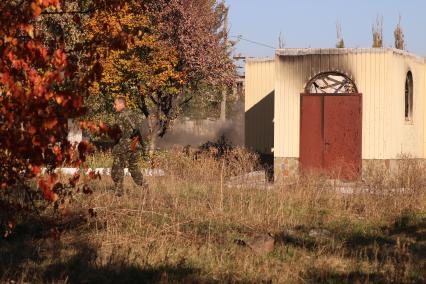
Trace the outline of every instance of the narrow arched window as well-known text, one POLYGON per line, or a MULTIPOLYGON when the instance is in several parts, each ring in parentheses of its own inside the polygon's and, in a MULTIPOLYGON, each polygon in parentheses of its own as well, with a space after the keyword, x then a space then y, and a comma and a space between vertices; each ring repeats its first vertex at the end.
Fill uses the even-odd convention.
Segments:
POLYGON ((410 70, 407 74, 406 78, 405 87, 405 120, 408 121, 412 121, 413 117, 413 79, 411 71, 410 70))

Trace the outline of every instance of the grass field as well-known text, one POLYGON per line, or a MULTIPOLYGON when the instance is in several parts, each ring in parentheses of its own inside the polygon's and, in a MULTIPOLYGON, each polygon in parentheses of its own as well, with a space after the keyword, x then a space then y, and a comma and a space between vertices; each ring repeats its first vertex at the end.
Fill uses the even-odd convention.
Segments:
MULTIPOLYGON (((141 192, 130 180, 126 180, 127 195, 117 198, 110 190, 112 183, 109 177, 91 183, 94 193, 90 195, 75 195, 75 201, 61 209, 60 239, 49 237, 49 224, 52 216, 50 207, 42 215, 42 224, 37 216, 25 216, 10 238, 0 240, 0 281, 4 283, 229 283, 424 283, 426 279, 426 170, 415 162, 407 161, 399 173, 390 174, 380 169, 371 169, 365 184, 369 191, 355 190, 354 194, 343 194, 333 190, 322 176, 306 176, 285 184, 277 184, 266 189, 240 186, 234 188, 225 186, 227 178, 255 169, 255 157, 240 150, 235 150, 223 159, 216 160, 210 155, 192 156, 177 151, 157 156, 154 167, 164 168, 166 177, 148 179, 151 188, 149 192, 141 192), (269 233, 274 237, 273 251, 255 251, 242 243, 269 233)), ((93 162, 103 160, 98 156, 93 162)))

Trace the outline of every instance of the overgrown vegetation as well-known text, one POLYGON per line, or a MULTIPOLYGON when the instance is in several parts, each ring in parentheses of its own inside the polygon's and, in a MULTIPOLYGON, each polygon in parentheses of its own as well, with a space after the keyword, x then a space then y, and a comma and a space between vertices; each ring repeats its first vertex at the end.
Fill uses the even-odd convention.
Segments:
POLYGON ((426 219, 425 166, 413 160, 404 160, 399 170, 391 175, 385 168, 371 167, 367 170, 365 183, 354 188, 351 194, 345 193, 336 185, 319 176, 306 176, 269 187, 227 186, 227 178, 247 173, 257 168, 258 157, 241 149, 233 149, 218 159, 213 147, 212 152, 196 153, 178 150, 156 154, 150 165, 166 170, 166 177, 148 178, 152 190, 148 193, 142 192, 128 180, 126 186, 129 192, 124 198, 118 198, 108 189, 113 185, 108 177, 90 182, 93 195, 75 195, 77 202, 69 204, 61 211, 63 223, 52 232, 48 229, 52 218, 48 208, 41 213, 42 224, 36 216, 27 215, 8 237, 0 241, 0 282, 5 282, 106 283, 124 282, 161 283, 221 283, 225 282, 256 283, 368 283, 421 283, 425 281, 426 219), (270 232, 274 237, 276 243, 272 252, 256 253, 247 247, 238 245, 235 240, 249 240, 257 235, 270 232))
POLYGON ((404 34, 401 25, 401 16, 399 16, 398 24, 397 25, 394 31, 395 47, 395 48, 403 50, 405 50, 406 46, 405 45, 404 34))
POLYGON ((336 23, 336 35, 337 37, 336 48, 345 48, 345 45, 342 33, 342 29, 340 21, 338 20, 336 23))
POLYGON ((373 44, 372 45, 373 48, 382 48, 383 46, 383 16, 381 16, 377 15, 376 20, 372 27, 373 44))

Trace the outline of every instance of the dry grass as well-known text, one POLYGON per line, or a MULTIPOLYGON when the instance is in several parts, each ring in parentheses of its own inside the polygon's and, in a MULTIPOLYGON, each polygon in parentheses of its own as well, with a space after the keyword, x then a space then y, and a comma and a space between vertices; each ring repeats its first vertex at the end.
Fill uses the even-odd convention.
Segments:
POLYGON ((70 205, 65 219, 70 220, 62 228, 62 237, 58 241, 21 232, 25 229, 33 232, 37 226, 32 222, 22 225, 13 239, 1 241, 0 281, 84 283, 122 282, 169 283, 183 282, 300 283, 420 283, 425 281, 426 221, 426 197, 424 167, 412 161, 407 161, 399 173, 391 175, 384 170, 371 168, 365 185, 351 194, 341 194, 322 177, 308 176, 297 179, 290 185, 276 185, 270 189, 243 188, 230 188, 223 186, 227 178, 256 168, 255 156, 238 149, 221 160, 216 160, 210 155, 201 155, 197 158, 177 151, 162 154, 154 158, 153 165, 165 169, 167 177, 149 179, 151 189, 149 193, 141 192, 129 179, 126 184, 129 194, 119 199, 108 190, 112 184, 108 177, 91 185, 96 189, 93 195, 76 197, 79 201, 70 205), (269 254, 256 254, 249 249, 235 244, 236 239, 248 239, 256 234, 268 232, 275 236, 275 249, 269 254), (93 208, 97 217, 86 217, 87 208, 93 208))

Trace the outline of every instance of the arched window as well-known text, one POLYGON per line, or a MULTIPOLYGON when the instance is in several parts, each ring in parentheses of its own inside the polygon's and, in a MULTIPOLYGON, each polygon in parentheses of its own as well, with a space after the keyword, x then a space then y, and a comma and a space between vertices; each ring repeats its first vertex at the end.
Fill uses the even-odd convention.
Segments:
POLYGON ((348 77, 344 74, 337 72, 325 72, 317 75, 310 80, 306 86, 305 91, 306 93, 315 94, 319 94, 323 93, 325 94, 358 93, 357 88, 354 82, 348 77))
POLYGON ((406 78, 405 87, 405 120, 408 121, 412 121, 413 117, 413 79, 411 71, 410 70, 407 74, 406 78))

